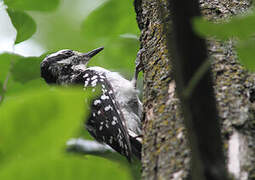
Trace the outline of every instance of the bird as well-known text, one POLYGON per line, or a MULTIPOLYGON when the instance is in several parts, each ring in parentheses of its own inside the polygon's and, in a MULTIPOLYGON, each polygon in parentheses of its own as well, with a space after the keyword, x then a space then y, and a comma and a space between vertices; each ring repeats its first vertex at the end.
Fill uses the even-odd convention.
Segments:
POLYGON ((130 161, 135 157, 141 160, 142 136, 141 126, 142 108, 142 104, 138 96, 139 91, 136 89, 137 71, 135 73, 135 77, 131 81, 126 79, 117 72, 113 72, 102 67, 95 66, 93 67, 88 67, 87 65, 91 59, 94 56, 104 49, 104 47, 100 47, 89 52, 83 53, 68 49, 60 50, 45 57, 40 65, 41 71, 41 77, 49 84, 55 84, 65 86, 78 85, 82 85, 86 88, 92 88, 92 93, 96 91, 96 87, 100 88, 102 93, 97 97, 93 99, 90 108, 90 113, 89 117, 86 121, 86 128, 91 135, 100 143, 108 145, 117 152, 126 157, 130 161))

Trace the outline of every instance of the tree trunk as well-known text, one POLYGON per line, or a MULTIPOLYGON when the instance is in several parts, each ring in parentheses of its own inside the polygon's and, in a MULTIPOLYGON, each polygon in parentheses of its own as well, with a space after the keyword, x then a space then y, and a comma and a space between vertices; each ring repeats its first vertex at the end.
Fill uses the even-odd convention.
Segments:
MULTIPOLYGON (((141 59, 144 65, 144 82, 143 99, 145 116, 143 126, 143 143, 142 164, 143 170, 142 175, 143 179, 183 179, 189 175, 190 163, 190 149, 188 145, 184 123, 182 114, 179 108, 179 101, 176 95, 175 88, 175 83, 172 76, 172 70, 169 66, 171 60, 168 56, 165 28, 163 24, 171 24, 171 12, 167 9, 166 0, 135 0, 135 8, 137 15, 137 20, 141 33, 141 47, 145 50, 141 55, 141 59)), ((211 38, 208 42, 208 50, 211 58, 214 84, 214 88, 221 125, 221 130, 224 146, 224 151, 227 161, 228 171, 237 179, 247 180, 255 179, 255 105, 255 75, 244 70, 237 60, 237 56, 233 50, 234 42, 230 40, 226 42, 217 41, 211 38)), ((214 21, 244 12, 249 8, 251 3, 247 0, 233 1, 224 0, 220 1, 204 0, 200 0, 200 5, 202 13, 207 19, 214 21)))

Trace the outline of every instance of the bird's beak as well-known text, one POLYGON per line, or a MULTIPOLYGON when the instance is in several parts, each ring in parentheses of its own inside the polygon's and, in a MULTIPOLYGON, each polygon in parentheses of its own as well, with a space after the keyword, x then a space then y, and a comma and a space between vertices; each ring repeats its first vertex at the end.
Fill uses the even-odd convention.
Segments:
POLYGON ((104 49, 104 47, 100 47, 100 48, 95 49, 87 53, 84 53, 83 56, 91 58, 97 54, 104 49))

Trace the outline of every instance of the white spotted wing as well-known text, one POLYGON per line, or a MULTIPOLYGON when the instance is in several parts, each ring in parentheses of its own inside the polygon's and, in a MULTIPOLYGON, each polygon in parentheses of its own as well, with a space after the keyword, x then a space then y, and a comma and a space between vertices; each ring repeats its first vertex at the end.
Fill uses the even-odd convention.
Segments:
MULTIPOLYGON (((88 87, 97 88, 95 87, 101 88, 102 92, 97 98, 92 101, 91 107, 91 111, 90 116, 86 123, 86 126, 91 135, 98 141, 109 145, 115 150, 120 153, 124 155, 130 160, 131 154, 131 148, 125 123, 124 118, 120 109, 118 102, 115 97, 113 89, 110 83, 104 73, 98 74, 96 71, 87 69, 79 74, 72 83, 84 83, 84 87, 88 87)), ((92 88, 92 92, 96 90, 92 88)))

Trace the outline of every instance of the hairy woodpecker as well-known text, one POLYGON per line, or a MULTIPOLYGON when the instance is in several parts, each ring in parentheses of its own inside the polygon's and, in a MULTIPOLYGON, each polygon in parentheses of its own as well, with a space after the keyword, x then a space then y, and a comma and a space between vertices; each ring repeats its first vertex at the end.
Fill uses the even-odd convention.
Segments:
POLYGON ((137 73, 135 73, 135 78, 131 81, 124 78, 116 72, 112 72, 101 67, 87 67, 87 64, 92 57, 101 51, 103 47, 92 50, 87 53, 81 53, 76 51, 65 49, 49 55, 41 62, 41 75, 47 83, 52 84, 66 85, 79 84, 84 85, 84 87, 93 87, 92 91, 95 91, 94 87, 98 86, 102 89, 102 94, 93 100, 90 106, 90 115, 86 123, 86 127, 88 131, 98 142, 106 144, 121 154, 127 157, 130 161, 133 154, 140 159, 141 157, 141 127, 142 105, 138 97, 138 92, 136 88, 136 83, 137 73))

